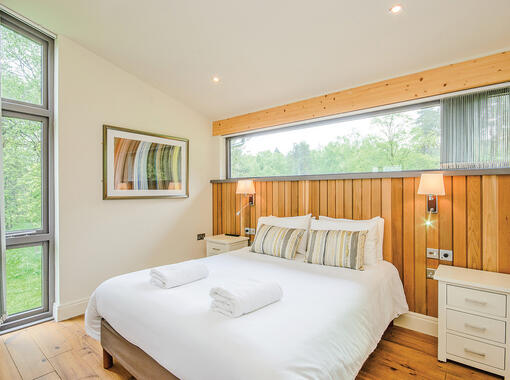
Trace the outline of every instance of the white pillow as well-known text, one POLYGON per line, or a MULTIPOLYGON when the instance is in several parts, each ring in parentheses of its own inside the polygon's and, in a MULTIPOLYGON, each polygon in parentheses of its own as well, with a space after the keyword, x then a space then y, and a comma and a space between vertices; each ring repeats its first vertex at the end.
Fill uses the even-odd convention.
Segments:
POLYGON ((303 229, 306 230, 297 249, 297 253, 306 254, 307 243, 309 232, 310 226, 311 214, 293 217, 279 217, 275 216, 259 217, 257 225, 258 230, 261 224, 262 224, 280 227, 303 229))
POLYGON ((322 230, 338 230, 357 231, 368 230, 365 246, 364 264, 368 265, 375 264, 380 260, 379 255, 380 250, 382 255, 382 239, 380 239, 380 223, 379 219, 383 219, 378 217, 368 220, 337 219, 323 216, 319 216, 319 221, 312 221, 311 229, 322 230))
POLYGON ((384 219, 381 217, 375 217, 378 218, 379 234, 379 239, 377 251, 377 255, 379 260, 383 260, 383 250, 384 230, 384 219))

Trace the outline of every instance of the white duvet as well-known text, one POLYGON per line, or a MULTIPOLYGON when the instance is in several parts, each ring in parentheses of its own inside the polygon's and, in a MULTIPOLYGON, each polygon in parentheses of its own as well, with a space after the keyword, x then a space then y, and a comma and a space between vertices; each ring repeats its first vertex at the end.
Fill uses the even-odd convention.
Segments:
POLYGON ((390 321, 408 310, 401 282, 396 269, 392 264, 383 261, 362 271, 304 263, 250 252, 244 249, 199 260, 209 268, 209 276, 202 280, 171 289, 161 289, 149 284, 149 269, 112 278, 102 283, 91 296, 85 319, 87 333, 96 339, 100 339, 100 321, 103 317, 125 338, 142 349, 173 374, 183 380, 296 379, 351 379, 355 377, 370 354, 375 348, 390 321), (210 311, 209 290, 226 278, 251 278, 278 282, 284 291, 282 300, 239 318, 231 318, 210 311))

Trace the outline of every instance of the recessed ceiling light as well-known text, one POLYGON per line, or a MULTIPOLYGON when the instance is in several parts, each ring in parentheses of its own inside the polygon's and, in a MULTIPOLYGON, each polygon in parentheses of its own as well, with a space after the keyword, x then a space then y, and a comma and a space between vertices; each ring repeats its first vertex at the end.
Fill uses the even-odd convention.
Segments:
POLYGON ((390 13, 395 14, 396 14, 400 13, 403 9, 402 5, 398 4, 396 5, 395 5, 389 9, 390 13))
POLYGON ((212 80, 214 83, 218 83, 220 82, 220 78, 218 76, 214 76, 212 79, 212 80))

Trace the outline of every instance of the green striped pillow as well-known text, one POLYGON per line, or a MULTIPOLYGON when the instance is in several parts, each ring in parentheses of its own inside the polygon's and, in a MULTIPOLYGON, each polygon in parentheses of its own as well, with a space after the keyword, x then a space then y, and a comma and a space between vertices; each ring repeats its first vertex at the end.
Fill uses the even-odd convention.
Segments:
POLYGON ((254 240, 251 246, 251 252, 261 253, 288 259, 293 259, 297 249, 305 231, 304 229, 297 229, 273 226, 262 224, 257 230, 254 240))
POLYGON ((308 263, 342 267, 359 270, 363 270, 365 243, 368 230, 358 231, 330 230, 311 230, 307 248, 306 259, 308 263))

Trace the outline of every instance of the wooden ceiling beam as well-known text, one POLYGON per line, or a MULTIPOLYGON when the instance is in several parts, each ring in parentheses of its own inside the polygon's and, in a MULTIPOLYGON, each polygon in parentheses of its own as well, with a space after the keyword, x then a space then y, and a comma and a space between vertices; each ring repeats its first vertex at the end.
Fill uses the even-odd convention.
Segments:
POLYGON ((436 68, 379 82, 308 99, 292 103, 213 122, 213 136, 225 135, 250 131, 318 118, 424 98, 510 81, 510 51, 436 68))

